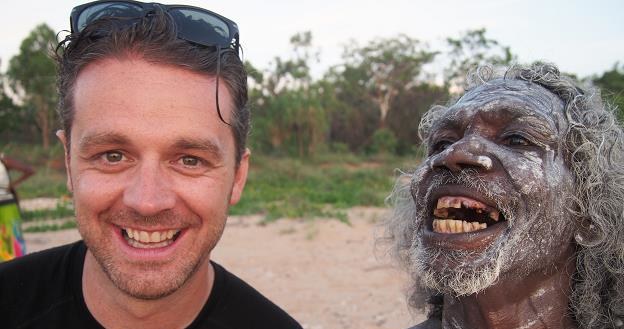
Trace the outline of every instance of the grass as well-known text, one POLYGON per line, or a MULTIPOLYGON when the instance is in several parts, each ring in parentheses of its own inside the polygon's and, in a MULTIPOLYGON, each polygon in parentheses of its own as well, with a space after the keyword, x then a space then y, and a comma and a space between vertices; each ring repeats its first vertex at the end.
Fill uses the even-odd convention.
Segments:
POLYGON ((407 158, 387 157, 372 158, 331 154, 326 156, 307 160, 288 158, 271 158, 260 156, 253 157, 247 184, 241 200, 230 212, 237 215, 262 213, 265 217, 265 221, 271 221, 280 218, 299 218, 332 217, 346 222, 345 209, 355 206, 383 206, 385 198, 393 186, 395 168, 404 168, 411 162, 407 158))
MULTIPOLYGON (((18 186, 17 191, 21 199, 41 197, 58 197, 69 194, 66 185, 66 179, 63 158, 63 149, 61 143, 53 143, 49 150, 44 150, 41 146, 25 144, 9 143, 0 146, 0 151, 25 163, 35 168, 35 174, 18 186)), ((11 176, 14 180, 18 173, 12 171, 11 176)))
MULTIPOLYGON (((356 155, 349 153, 327 153, 308 159, 263 156, 256 154, 252 155, 249 176, 241 201, 229 211, 233 215, 263 214, 266 223, 281 218, 333 218, 347 222, 346 209, 356 206, 383 206, 385 198, 392 188, 397 168, 404 170, 412 168, 417 164, 419 156, 399 157, 389 155, 367 156, 356 155)), ((14 145, 10 145, 0 149, 35 166, 38 172, 17 189, 21 199, 40 197, 60 197, 69 195, 65 183, 66 179, 62 159, 62 150, 55 149, 45 152, 38 147, 14 145)), ((23 212, 24 221, 28 223, 27 232, 63 229, 76 226, 74 222, 65 220, 73 215, 73 208, 67 204, 61 204, 54 209, 23 212)))
POLYGON ((21 211, 22 217, 23 222, 31 222, 49 220, 70 217, 74 216, 74 210, 70 203, 58 203, 56 208, 50 209, 24 210, 21 211))
POLYGON ((73 220, 55 220, 50 222, 40 223, 34 225, 30 225, 23 227, 22 231, 26 233, 33 233, 42 232, 55 231, 75 228, 77 223, 73 220))

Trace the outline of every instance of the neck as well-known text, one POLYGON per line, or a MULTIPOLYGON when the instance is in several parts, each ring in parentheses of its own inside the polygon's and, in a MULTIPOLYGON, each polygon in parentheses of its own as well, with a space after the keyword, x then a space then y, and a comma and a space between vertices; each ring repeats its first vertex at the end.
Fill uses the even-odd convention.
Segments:
POLYGON ((541 269, 521 278, 511 275, 499 279, 495 285, 478 293, 466 296, 456 297, 445 295, 444 299, 443 328, 517 328, 530 329, 547 328, 551 329, 562 328, 577 328, 569 313, 568 308, 572 282, 571 275, 574 271, 574 259, 571 257, 558 264, 553 265, 550 269, 541 269))
POLYGON ((158 299, 150 300, 138 299, 128 295, 117 288, 104 272, 91 253, 88 251, 85 259, 82 283, 84 299, 89 311, 100 324, 107 328, 185 328, 195 319, 208 299, 214 280, 214 269, 207 258, 185 284, 172 294, 158 299))

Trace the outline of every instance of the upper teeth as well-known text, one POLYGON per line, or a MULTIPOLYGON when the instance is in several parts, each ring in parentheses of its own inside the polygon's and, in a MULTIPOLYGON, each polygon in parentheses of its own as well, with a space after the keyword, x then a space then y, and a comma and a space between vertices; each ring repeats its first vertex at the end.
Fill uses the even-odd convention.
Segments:
POLYGON ((432 224, 433 231, 440 233, 465 233, 480 230, 487 228, 487 224, 478 222, 475 218, 472 221, 468 219, 464 220, 454 219, 452 213, 449 217, 449 208, 461 209, 462 207, 471 209, 479 214, 486 212, 493 221, 499 221, 500 212, 478 201, 469 198, 449 196, 445 196, 438 199, 436 207, 433 212, 435 217, 432 224))
POLYGON ((448 212, 446 208, 453 208, 460 209, 462 205, 466 208, 474 209, 477 213, 481 213, 489 208, 490 208, 488 215, 493 221, 498 221, 500 213, 497 209, 492 209, 486 205, 478 201, 463 197, 454 197, 446 196, 438 199, 436 207, 434 210, 434 215, 438 217, 446 218, 448 216, 448 212))
POLYGON ((132 228, 124 228, 129 238, 142 243, 157 243, 174 238, 172 237, 180 231, 178 230, 154 231, 151 232, 131 229, 132 228))

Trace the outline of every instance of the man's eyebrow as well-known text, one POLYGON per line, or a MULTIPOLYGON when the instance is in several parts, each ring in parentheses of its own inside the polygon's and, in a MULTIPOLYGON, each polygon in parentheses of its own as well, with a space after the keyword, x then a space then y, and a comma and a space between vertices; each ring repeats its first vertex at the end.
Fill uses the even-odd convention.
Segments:
POLYGON ((173 149, 192 150, 197 150, 209 153, 219 158, 223 158, 223 152, 221 147, 216 143, 209 139, 192 139, 182 138, 175 141, 173 145, 173 149))
POLYGON ((78 146, 79 150, 86 150, 90 148, 105 145, 114 145, 129 144, 129 138, 122 134, 116 133, 99 133, 92 135, 88 135, 80 139, 78 146))

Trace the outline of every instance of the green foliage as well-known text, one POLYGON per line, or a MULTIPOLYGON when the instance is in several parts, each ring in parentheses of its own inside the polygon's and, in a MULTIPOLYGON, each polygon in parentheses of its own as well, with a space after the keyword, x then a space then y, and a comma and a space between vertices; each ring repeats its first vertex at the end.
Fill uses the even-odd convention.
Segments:
POLYGON ((254 113, 254 130, 251 136, 251 144, 258 149, 275 154, 285 154, 303 157, 314 155, 327 141, 328 120, 327 111, 322 105, 323 90, 319 84, 313 83, 310 74, 310 62, 317 57, 312 50, 312 37, 309 31, 292 36, 291 41, 294 54, 293 58, 286 60, 275 58, 275 63, 273 68, 265 74, 253 73, 254 88, 252 92, 251 102, 254 113))
POLYGON ((603 73, 603 75, 594 79, 594 83, 601 88, 602 96, 611 104, 617 107, 617 112, 620 122, 624 122, 624 65, 619 66, 619 63, 615 63, 612 69, 603 73))
POLYGON ((377 154, 393 154, 396 152, 397 144, 397 139, 392 131, 385 128, 383 128, 378 130, 374 133, 372 138, 372 142, 370 146, 370 153, 377 154))
POLYGON ((44 23, 37 26, 21 44, 19 54, 11 58, 7 72, 10 88, 21 100, 24 104, 22 110, 27 112, 26 116, 33 118, 40 133, 42 144, 45 149, 49 147, 52 134, 52 129, 56 116, 55 109, 57 97, 55 82, 56 68, 54 61, 51 57, 51 50, 57 42, 56 35, 52 29, 44 23))
POLYGON ((53 220, 53 221, 38 223, 34 225, 29 225, 23 228, 23 232, 28 233, 32 233, 53 231, 57 231, 62 230, 71 229, 76 227, 76 222, 73 220, 53 220))
POLYGON ((387 122, 388 127, 392 130, 397 139, 396 153, 400 155, 413 154, 414 148, 418 146, 421 142, 418 132, 419 125, 422 115, 431 108, 432 105, 445 103, 450 97, 447 88, 440 86, 425 84, 419 84, 401 92, 396 96, 391 104, 391 109, 388 115, 387 122))
POLYGON ((344 209, 358 205, 375 206, 382 206, 385 198, 391 189, 393 182, 394 169, 407 159, 390 158, 383 162, 372 161, 368 158, 337 154, 327 154, 310 160, 256 156, 252 160, 251 169, 246 187, 240 202, 230 210, 233 215, 264 213, 266 220, 288 217, 304 218, 325 217, 344 218, 344 209))
POLYGON ((42 209, 26 211, 22 211, 22 218, 24 222, 29 222, 47 220, 52 220, 61 218, 72 217, 74 216, 74 210, 72 204, 59 202, 55 208, 51 209, 42 209))
POLYGON ((450 59, 450 64, 444 71, 445 81, 447 86, 456 87, 464 87, 463 82, 468 73, 473 70, 478 66, 487 64, 492 65, 509 65, 517 59, 511 51, 510 47, 501 45, 498 41, 486 37, 486 28, 470 30, 465 32, 456 39, 450 37, 446 39, 449 50, 447 54, 450 59))
POLYGON ((64 195, 68 195, 64 165, 63 148, 60 143, 54 143, 47 151, 40 145, 34 145, 19 143, 9 143, 4 145, 0 145, 0 151, 10 155, 34 167, 36 171, 34 175, 18 186, 17 191, 20 198, 49 197, 55 197, 64 195))
POLYGON ((20 198, 24 199, 28 198, 45 197, 51 197, 69 195, 66 184, 66 176, 64 171, 54 169, 45 167, 39 167, 34 175, 20 185, 17 189, 20 198))
POLYGON ((396 95, 407 88, 419 83, 423 70, 423 66, 433 61, 438 52, 428 50, 428 46, 404 34, 401 34, 393 38, 382 38, 370 41, 367 45, 361 47, 355 42, 345 48, 343 55, 346 67, 352 67, 362 77, 354 82, 366 88, 370 97, 378 107, 380 112, 379 123, 380 128, 385 125, 391 102, 396 95))

